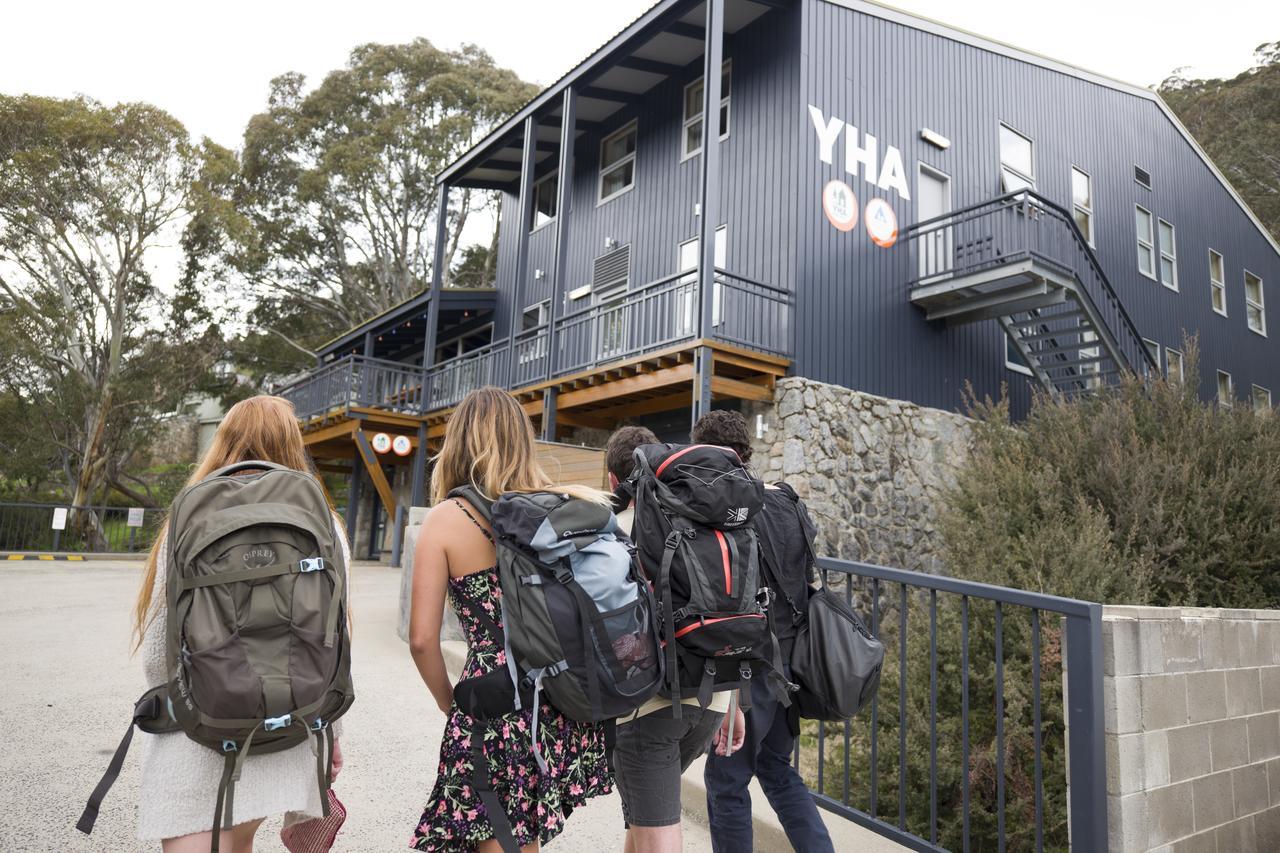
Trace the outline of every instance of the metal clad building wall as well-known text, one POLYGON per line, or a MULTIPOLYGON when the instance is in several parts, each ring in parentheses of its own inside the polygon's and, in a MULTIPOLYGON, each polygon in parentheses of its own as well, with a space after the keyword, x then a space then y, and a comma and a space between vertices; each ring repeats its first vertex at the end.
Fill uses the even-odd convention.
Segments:
MULTIPOLYGON (((636 105, 617 111, 602 134, 590 132, 579 137, 575 150, 576 170, 572 193, 565 287, 568 292, 590 283, 593 259, 607 252, 606 237, 631 247, 631 288, 678 272, 678 244, 696 236, 701 156, 681 160, 683 126, 682 103, 685 85, 701 76, 701 61, 693 63, 684 79, 672 79, 654 88, 636 105), (598 203, 600 141, 633 119, 639 120, 634 188, 602 205, 598 203)), ((792 286, 794 222, 789 214, 794 197, 790 167, 798 139, 786 108, 797 97, 799 66, 794 60, 799 29, 797 10, 773 11, 726 39, 726 55, 732 62, 730 135, 723 143, 722 224, 729 222, 727 268, 752 278, 781 287, 792 286)), ((549 297, 554 251, 554 226, 549 226, 531 234, 525 306, 549 297), (548 273, 540 283, 532 280, 537 268, 548 273)), ((518 198, 505 194, 497 271, 498 287, 510 297, 517 233, 518 198)), ((562 307, 560 314, 586 306, 586 299, 562 307)), ((497 335, 503 335, 504 321, 499 320, 497 335)))
POLYGON ((1014 387, 1016 408, 1026 407, 1026 377, 1004 368, 1004 338, 995 321, 951 329, 931 324, 909 303, 904 282, 912 276, 906 243, 887 250, 873 246, 861 224, 848 234, 834 230, 822 214, 819 194, 825 181, 838 177, 851 185, 862 206, 872 197, 887 198, 898 216, 900 232, 914 219, 917 161, 931 165, 951 176, 953 207, 959 208, 1000 194, 998 128, 1001 120, 1033 140, 1037 189, 1069 208, 1071 165, 1089 171, 1093 180, 1096 246, 1100 261, 1143 336, 1179 348, 1183 329, 1201 332, 1201 393, 1210 398, 1216 391, 1215 369, 1230 370, 1241 398, 1254 382, 1280 395, 1280 362, 1269 340, 1246 330, 1243 267, 1263 276, 1272 329, 1280 329, 1277 308, 1280 259, 1155 103, 1120 91, 830 3, 811 0, 805 4, 802 38, 802 96, 788 108, 801 143, 796 190, 799 199, 797 349, 797 374, 951 410, 960 405, 962 384, 969 379, 981 394, 997 394, 1002 380, 1014 387), (881 160, 888 144, 901 149, 913 199, 908 202, 844 172, 842 135, 831 166, 821 162, 807 104, 877 136, 881 160), (1179 293, 1137 273, 1134 202, 1176 226, 1179 293), (1208 247, 1225 255, 1229 317, 1224 319, 1210 309, 1208 247), (951 148, 942 152, 918 138, 925 126, 953 140, 951 148), (1135 162, 1152 172, 1154 190, 1145 190, 1132 180, 1135 162))

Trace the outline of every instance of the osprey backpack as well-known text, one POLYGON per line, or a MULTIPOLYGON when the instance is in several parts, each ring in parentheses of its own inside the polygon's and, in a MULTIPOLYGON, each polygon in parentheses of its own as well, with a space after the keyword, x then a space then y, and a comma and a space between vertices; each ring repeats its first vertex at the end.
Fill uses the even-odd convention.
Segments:
MULTIPOLYGON (((451 490, 450 497, 463 497, 483 516, 493 529, 501 592, 500 624, 484 611, 473 613, 505 649, 506 668, 458 682, 454 695, 459 708, 474 719, 489 720, 527 708, 532 708, 531 739, 539 772, 548 772, 538 738, 538 709, 542 700, 573 721, 602 724, 606 747, 611 752, 615 718, 631 713, 654 695, 662 683, 663 671, 652 593, 637 571, 633 550, 610 508, 555 492, 507 493, 491 504, 470 485, 451 490)), ((518 851, 509 821, 489 782, 480 737, 472 737, 474 782, 500 843, 505 851, 518 851)))
MULTIPOLYGON (((758 540, 752 522, 763 503, 763 484, 748 472, 732 449, 709 445, 654 444, 637 447, 631 483, 635 504, 633 531, 641 566, 654 586, 660 605, 660 627, 666 655, 666 681, 663 692, 673 702, 673 716, 679 718, 681 696, 696 694, 700 705, 706 708, 714 692, 748 686, 754 673, 770 675, 770 685, 783 704, 789 704, 781 673, 781 661, 769 618, 770 590, 762 584, 758 540)), ((750 708, 750 690, 742 690, 742 707, 750 708)))
POLYGON ((166 665, 170 681, 145 693, 135 705, 133 720, 76 826, 84 833, 91 833, 103 798, 119 774, 135 727, 153 733, 184 732, 189 738, 224 755, 224 770, 215 798, 212 851, 219 850, 219 829, 234 826, 234 788, 248 754, 281 751, 315 738, 318 786, 326 817, 333 745, 332 722, 345 713, 353 700, 344 598, 348 575, 334 518, 319 484, 311 475, 264 461, 247 461, 225 467, 181 491, 172 505, 166 534, 167 570, 165 579, 166 665))

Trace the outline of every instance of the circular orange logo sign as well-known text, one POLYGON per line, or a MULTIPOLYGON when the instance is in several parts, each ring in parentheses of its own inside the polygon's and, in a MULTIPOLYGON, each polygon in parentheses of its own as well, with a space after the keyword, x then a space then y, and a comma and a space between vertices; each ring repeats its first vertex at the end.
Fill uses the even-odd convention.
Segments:
POLYGON ((410 438, 404 435, 396 435, 392 441, 392 449, 395 454, 402 457, 410 455, 412 448, 412 444, 410 438))
POLYGON ((822 204, 825 215, 831 224, 837 229, 844 232, 848 232, 856 226, 858 217, 858 205, 856 197, 850 187, 841 180, 831 180, 824 187, 822 193, 822 204))
POLYGON ((898 234, 898 227, 895 213, 886 200, 879 198, 874 198, 867 203, 864 215, 865 227, 872 241, 880 247, 889 247, 895 244, 898 234))
POLYGON ((379 454, 383 454, 391 450, 392 440, 389 434, 380 432, 374 435, 371 441, 372 448, 379 454))

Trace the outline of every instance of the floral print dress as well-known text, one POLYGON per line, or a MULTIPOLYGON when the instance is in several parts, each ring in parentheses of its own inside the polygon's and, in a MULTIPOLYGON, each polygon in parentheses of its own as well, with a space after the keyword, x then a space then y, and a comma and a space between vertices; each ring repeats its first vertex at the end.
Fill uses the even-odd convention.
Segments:
MULTIPOLYGON (((532 749, 531 736, 532 709, 525 709, 488 722, 476 722, 452 705, 446 722, 436 782, 409 846, 422 851, 471 851, 494 834, 479 796, 473 787, 472 737, 482 737, 492 786, 499 800, 503 803, 517 843, 523 846, 539 841, 545 844, 560 833, 569 814, 588 799, 612 791, 601 727, 572 721, 543 702, 539 706, 538 738, 548 770, 540 774, 532 749)), ((501 592, 497 570, 493 568, 448 580, 448 594, 469 646, 461 678, 477 677, 507 665, 503 646, 476 614, 482 611, 501 627, 501 592)))

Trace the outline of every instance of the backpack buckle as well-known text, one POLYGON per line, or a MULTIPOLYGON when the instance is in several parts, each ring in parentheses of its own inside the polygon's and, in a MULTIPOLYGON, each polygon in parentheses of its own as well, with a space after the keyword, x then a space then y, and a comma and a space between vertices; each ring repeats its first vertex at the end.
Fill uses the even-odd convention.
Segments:
POLYGON ((232 740, 222 740, 222 749, 224 753, 233 752, 237 751, 237 744, 232 740))
POLYGON ((318 557, 312 558, 305 558, 299 561, 299 573, 305 573, 319 571, 323 571, 325 567, 323 558, 318 557))
POLYGON ((327 722, 321 718, 317 717, 313 722, 310 728, 314 731, 321 732, 327 727, 327 722))
POLYGON ((264 719, 262 726, 264 731, 273 731, 285 728, 291 724, 292 720, 290 713, 279 717, 264 719))

